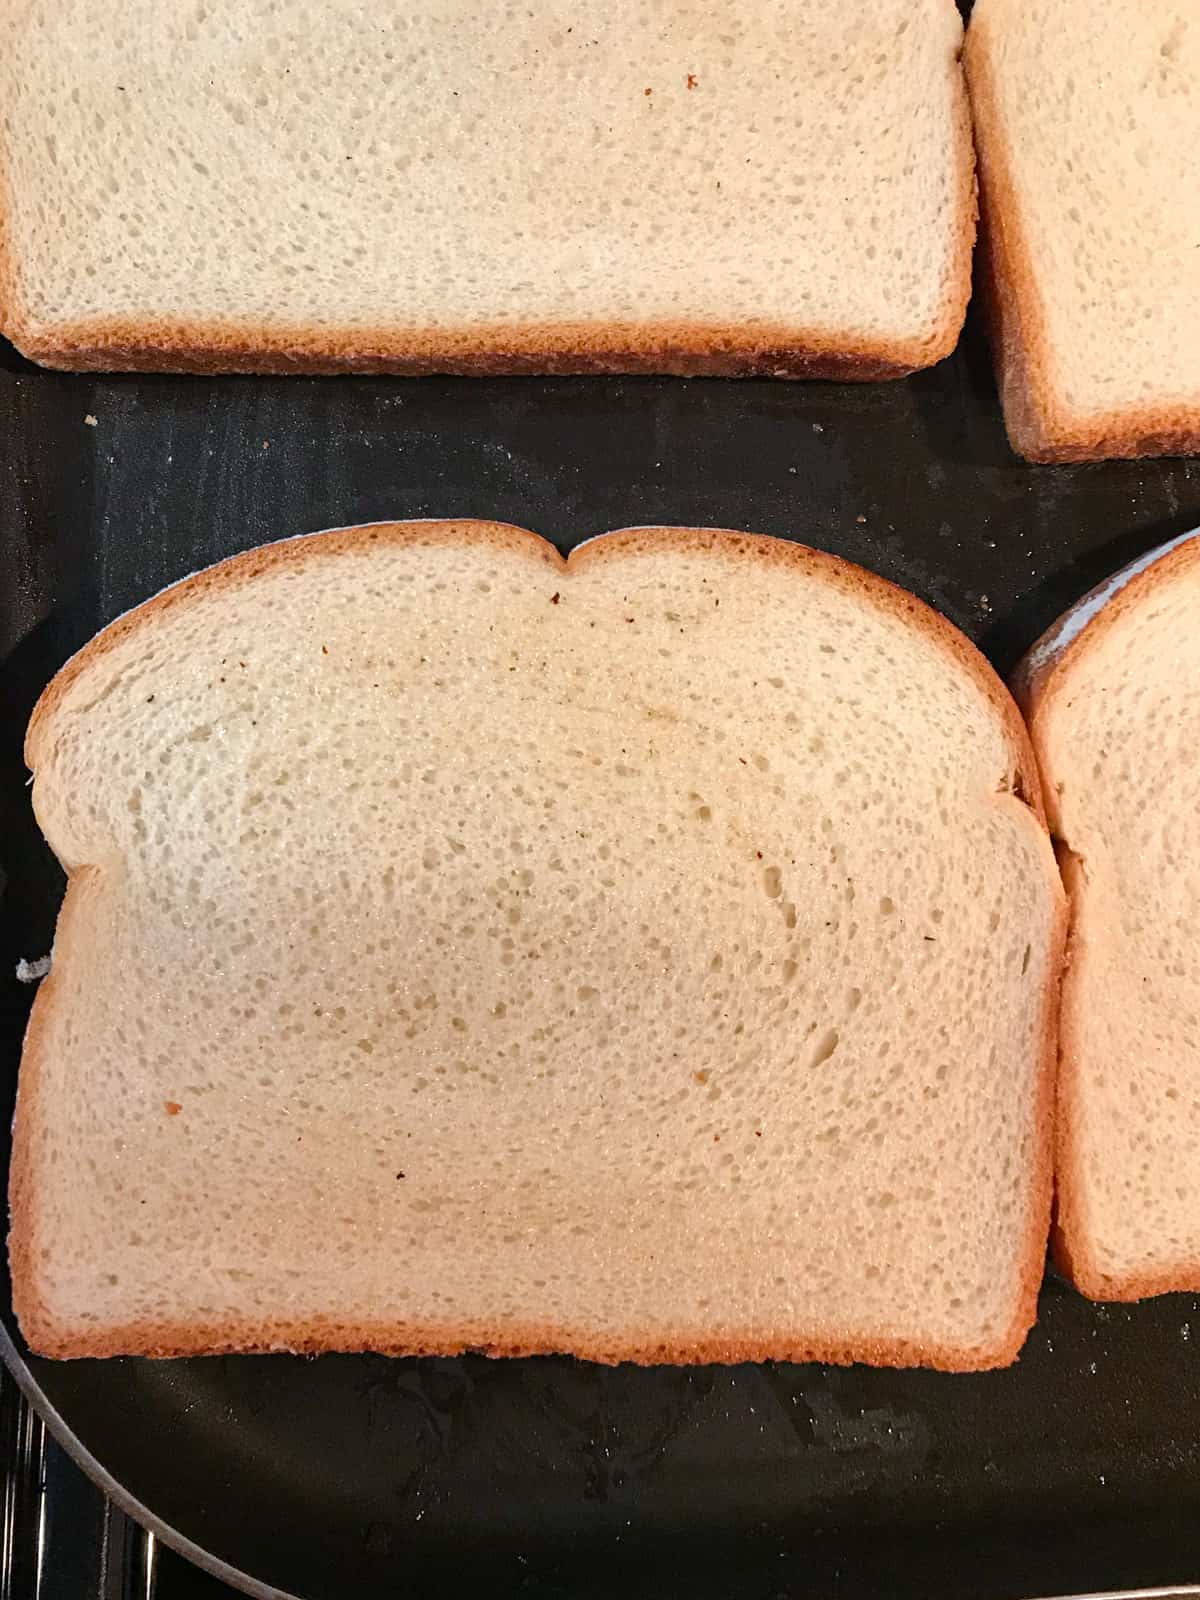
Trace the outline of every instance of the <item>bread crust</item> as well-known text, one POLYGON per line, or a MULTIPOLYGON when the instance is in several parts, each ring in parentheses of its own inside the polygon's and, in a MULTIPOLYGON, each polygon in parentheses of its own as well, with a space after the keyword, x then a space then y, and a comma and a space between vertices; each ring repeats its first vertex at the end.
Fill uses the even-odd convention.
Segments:
POLYGON ((1116 1275, 1104 1271, 1092 1248, 1081 1207, 1082 1165, 1076 1139, 1085 1062, 1079 1023, 1085 1009, 1081 971, 1087 943, 1073 911, 1083 866, 1063 834, 1058 810, 1054 760, 1048 733, 1049 716, 1060 698, 1069 692, 1073 671, 1114 626, 1181 573, 1200 563, 1200 530, 1171 542, 1119 571, 1082 598, 1053 624, 1019 663, 1012 680, 1014 693, 1025 713, 1044 783, 1046 808, 1052 833, 1058 844, 1071 913, 1064 964, 1060 1018, 1055 1154, 1057 1204, 1051 1238, 1052 1258, 1083 1294, 1092 1300, 1133 1301, 1171 1291, 1200 1292, 1200 1261, 1183 1261, 1159 1272, 1116 1275))
MULTIPOLYGON (((895 1339, 840 1340, 834 1335, 765 1328, 728 1336, 683 1329, 669 1340, 632 1331, 625 1339, 599 1338, 582 1328, 529 1325, 513 1328, 348 1323, 324 1319, 205 1326, 164 1322, 93 1332, 57 1324, 39 1297, 33 1250, 34 1213, 30 1153, 25 1139, 15 1137, 10 1186, 10 1252, 14 1305, 26 1340, 41 1353, 64 1358, 135 1353, 166 1356, 276 1350, 304 1352, 370 1350, 396 1355, 456 1354, 468 1348, 496 1356, 568 1353, 597 1362, 678 1363, 778 1360, 930 1367, 947 1371, 986 1370, 1013 1362, 1035 1317, 1051 1208, 1052 1140, 1059 972, 1066 927, 1065 901, 1047 842, 1045 883, 1056 903, 1042 1006, 1034 1124, 1038 1130, 1013 1318, 1003 1337, 990 1347, 955 1348, 895 1339)), ((1018 807, 1044 838, 1046 829, 1032 747, 1016 705, 982 654, 946 619, 903 589, 838 557, 781 539, 727 530, 655 526, 625 529, 585 542, 567 558, 541 536, 511 525, 470 520, 372 524, 329 530, 252 549, 186 578, 114 621, 68 662, 39 698, 26 735, 26 761, 36 771, 44 741, 53 738, 53 718, 69 690, 87 672, 102 665, 113 648, 179 605, 243 585, 280 566, 368 551, 379 544, 474 542, 552 567, 563 582, 588 565, 681 545, 736 564, 758 562, 787 565, 844 591, 915 628, 974 683, 1002 724, 1011 754, 1013 781, 995 803, 1018 807)), ((62 966, 69 966, 76 922, 96 869, 72 871, 55 938, 55 967, 39 987, 26 1035, 18 1087, 16 1126, 34 1126, 38 1120, 45 1035, 62 966)))
POLYGON ((991 9, 985 2, 976 6, 966 37, 964 59, 976 140, 980 211, 979 283, 992 346, 1006 429, 1013 450, 1033 463, 1072 463, 1105 459, 1196 454, 1200 449, 1200 404, 1186 403, 1084 413, 1070 410, 1056 392, 1046 313, 999 116, 989 36, 991 9))
POLYGON ((493 376, 642 374, 872 381, 899 378, 943 359, 956 345, 965 312, 967 284, 956 282, 948 292, 939 323, 924 339, 888 340, 773 323, 750 327, 713 323, 495 325, 442 330, 396 327, 333 330, 200 321, 93 319, 59 326, 33 325, 7 298, 0 324, 22 355, 44 366, 63 370, 326 375, 356 374, 493 376))
POLYGON ((603 1365, 690 1365, 777 1361, 845 1366, 861 1363, 884 1367, 925 1367, 947 1372, 989 1371, 1012 1364, 1028 1330, 1023 1326, 998 1347, 978 1352, 901 1340, 840 1341, 834 1337, 804 1336, 794 1340, 771 1328, 730 1338, 683 1331, 668 1339, 649 1333, 615 1341, 566 1326, 528 1324, 502 1330, 451 1324, 352 1323, 320 1318, 270 1324, 230 1320, 208 1325, 138 1322, 89 1336, 62 1329, 30 1308, 21 1313, 22 1332, 37 1353, 54 1358, 102 1358, 133 1353, 157 1359, 228 1354, 309 1354, 369 1352, 398 1357, 481 1355, 493 1358, 569 1355, 603 1365))

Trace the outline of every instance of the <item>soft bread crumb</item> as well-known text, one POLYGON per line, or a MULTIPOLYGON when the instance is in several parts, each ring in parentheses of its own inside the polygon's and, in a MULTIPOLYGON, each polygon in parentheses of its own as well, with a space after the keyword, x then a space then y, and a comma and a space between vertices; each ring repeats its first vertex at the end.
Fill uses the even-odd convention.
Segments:
POLYGON ((567 0, 505 6, 482 28, 477 4, 453 0, 417 12, 400 0, 374 0, 368 28, 357 0, 191 8, 145 0, 98 8, 77 0, 5 8, 0 27, 0 161, 8 191, 0 272, 0 326, 24 352, 51 365, 260 369, 646 370, 885 376, 938 361, 956 342, 966 304, 974 226, 973 153, 960 63, 961 25, 953 0, 759 1, 741 9, 711 0, 611 0, 585 24, 567 0))

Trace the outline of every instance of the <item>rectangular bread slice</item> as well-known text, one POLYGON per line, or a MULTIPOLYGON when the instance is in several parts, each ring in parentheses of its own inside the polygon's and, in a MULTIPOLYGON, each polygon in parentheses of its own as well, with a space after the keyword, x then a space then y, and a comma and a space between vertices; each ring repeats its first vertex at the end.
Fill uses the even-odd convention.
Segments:
POLYGON ((1012 1360, 1032 1319, 1048 1227, 1051 1075, 1062 899, 1025 732, 1005 689, 962 636, 917 601, 857 568, 786 542, 705 531, 642 529, 591 541, 566 560, 534 534, 491 524, 435 524, 350 529, 251 551, 163 593, 104 632, 47 689, 28 731, 36 814, 70 877, 49 977, 40 988, 22 1063, 12 1188, 14 1297, 29 1344, 55 1356, 243 1349, 546 1352, 639 1362, 809 1358, 979 1368, 1012 1360))
POLYGON ((1200 9, 1190 0, 977 0, 968 31, 966 58, 980 173, 983 270, 1006 426, 1014 448, 1030 460, 1049 462, 1194 452, 1200 448, 1200 56, 1200 9))
POLYGON ((17 0, 0 11, 0 329, 32 360, 59 367, 262 371, 663 372, 878 378, 935 363, 955 346, 967 301, 974 228, 973 156, 954 0, 869 0, 843 8, 821 0, 614 0, 586 11, 564 0, 481 8, 475 1, 283 0, 266 8, 252 0, 130 0, 101 8, 81 0, 17 0))
POLYGON ((1070 955, 1062 991, 1057 1251, 1078 1287, 1092 1298, 1129 1300, 1168 1290, 1200 1291, 1200 1004, 1195 955, 1200 886, 1200 836, 1195 803, 1195 764, 1200 735, 1200 537, 1196 532, 1147 554, 1081 601, 1039 642, 1020 670, 1016 688, 1027 708, 1071 901, 1070 955))

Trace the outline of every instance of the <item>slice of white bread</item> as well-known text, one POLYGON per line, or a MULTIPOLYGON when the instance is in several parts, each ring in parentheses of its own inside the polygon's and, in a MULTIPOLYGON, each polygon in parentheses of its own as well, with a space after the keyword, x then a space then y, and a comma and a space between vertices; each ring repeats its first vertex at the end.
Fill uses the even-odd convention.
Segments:
POLYGON ((480 8, 477 1, 331 0, 129 1, 101 8, 81 0, 26 0, 0 9, 0 328, 32 359, 62 367, 272 371, 648 371, 874 378, 897 375, 941 359, 955 346, 967 302, 975 215, 973 155, 954 0, 865 0, 843 8, 822 0, 610 0, 585 12, 566 0, 480 8))
POLYGON ((50 685, 32 719, 27 746, 37 818, 71 876, 49 976, 38 995, 21 1069, 12 1191, 14 1303, 31 1346, 58 1355, 241 1349, 568 1352, 603 1360, 849 1359, 975 1369, 1013 1359, 1033 1316, 1049 1221, 1051 1079, 1062 898, 1026 735, 1009 695, 965 639, 919 602, 859 569, 787 542, 714 531, 639 529, 588 542, 566 560, 533 533, 480 522, 349 529, 253 550, 171 589, 107 629, 50 685))
POLYGON ((1193 770, 1200 739, 1200 535, 1192 534, 1158 549, 1123 570, 1065 615, 1026 658, 1014 683, 1028 713, 1072 908, 1070 950, 1063 987, 1057 1166, 1057 1252, 1079 1289, 1096 1299, 1134 1299, 1172 1289, 1200 1291, 1200 997, 1195 956, 1200 888, 1200 833, 1193 770))
POLYGON ((1191 452, 1200 449, 1200 10, 1189 0, 977 0, 968 32, 966 58, 978 153, 983 219, 981 242, 995 353, 1007 429, 1014 448, 1032 461, 1064 461, 1191 452))

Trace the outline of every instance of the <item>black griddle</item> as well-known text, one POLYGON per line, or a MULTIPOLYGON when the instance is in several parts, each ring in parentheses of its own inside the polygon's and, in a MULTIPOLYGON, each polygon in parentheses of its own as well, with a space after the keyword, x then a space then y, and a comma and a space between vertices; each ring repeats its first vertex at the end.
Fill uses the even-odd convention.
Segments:
MULTIPOLYGON (((179 1361, 50 1362, 27 1355, 11 1316, 9 1282, 0 1281, 4 1355, 56 1434, 119 1502, 192 1558, 260 1595, 282 1591, 315 1600, 441 1596, 475 1587, 519 1596, 886 1597, 890 1600, 994 1600, 1200 1579, 1200 1300, 1174 1295, 1131 1307, 1090 1305, 1050 1272, 1035 1332, 1012 1370, 977 1376, 782 1365, 644 1370, 539 1360, 242 1357, 179 1361)), ((1003 433, 987 354, 973 319, 954 358, 905 382, 873 386, 660 380, 221 379, 69 376, 37 371, 0 344, 0 844, 4 880, 0 1125, 7 1131, 29 993, 10 978, 17 958, 48 950, 63 881, 30 815, 20 741, 35 696, 68 655, 114 616, 192 570, 276 536, 375 519, 471 515, 515 521, 570 547, 591 534, 630 523, 714 524, 801 539, 863 564, 937 605, 1006 672, 1047 623, 1098 579, 1160 541, 1200 523, 1200 460, 1032 469, 1012 456, 1003 433)))

